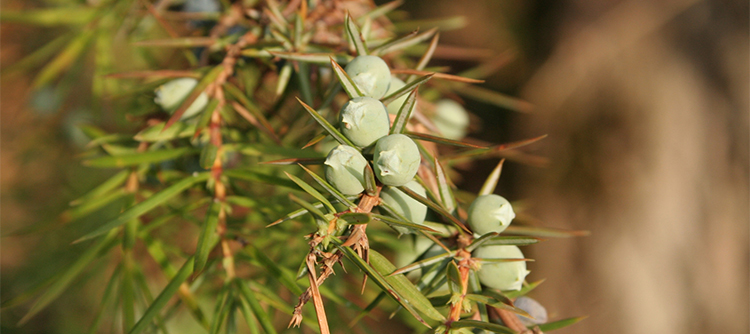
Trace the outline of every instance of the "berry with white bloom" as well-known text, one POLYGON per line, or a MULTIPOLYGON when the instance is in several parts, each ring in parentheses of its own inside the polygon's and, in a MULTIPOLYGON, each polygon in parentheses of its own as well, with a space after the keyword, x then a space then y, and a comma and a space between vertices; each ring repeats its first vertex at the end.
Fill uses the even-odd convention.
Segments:
POLYGON ((391 74, 388 65, 380 57, 368 55, 355 57, 345 68, 346 73, 354 82, 359 89, 365 96, 377 99, 383 98, 391 82, 391 74))
POLYGON ((514 306, 525 311, 534 318, 525 317, 525 316, 518 315, 518 317, 525 326, 533 326, 541 324, 546 323, 548 319, 548 315, 546 309, 537 301, 529 297, 523 296, 517 298, 514 302, 514 306))
POLYGON ((392 134, 378 140, 375 145, 373 161, 375 175, 383 184, 391 186, 402 186, 413 180, 419 168, 421 157, 417 146, 412 139, 402 134, 392 134))
MULTIPOLYGON (((174 113, 188 96, 198 83, 197 79, 191 78, 179 78, 170 81, 158 87, 155 91, 156 96, 154 101, 162 107, 166 111, 170 113, 174 113)), ((197 114, 204 109, 208 102, 208 95, 203 91, 186 110, 181 117, 181 119, 187 119, 197 114)))
MULTIPOLYGON (((477 273, 479 279, 482 284, 491 288, 502 290, 520 290, 524 280, 529 272, 526 268, 526 261, 512 261, 510 262, 483 262, 481 267, 477 273)), ((525 258, 518 246, 494 245, 488 246, 481 246, 473 252, 472 257, 483 259, 520 259, 525 258)))
POLYGON ((432 120, 435 125, 445 138, 456 140, 462 139, 466 134, 469 123, 469 115, 462 105, 452 100, 444 99, 435 103, 435 113, 432 120))
POLYGON ((511 205, 508 200, 503 197, 493 194, 478 196, 471 205, 468 210, 468 217, 467 221, 474 233, 481 235, 492 232, 500 233, 506 229, 515 217, 515 214, 511 205))
POLYGON ((330 151, 324 164, 325 173, 327 181, 342 193, 346 195, 355 195, 361 193, 364 189, 365 180, 364 179, 364 170, 368 162, 357 149, 344 145, 340 145, 330 151))
POLYGON ((379 100, 368 97, 357 97, 347 102, 343 107, 339 115, 340 125, 340 131, 354 144, 361 147, 369 146, 377 140, 387 135, 390 129, 390 121, 385 106, 379 100))

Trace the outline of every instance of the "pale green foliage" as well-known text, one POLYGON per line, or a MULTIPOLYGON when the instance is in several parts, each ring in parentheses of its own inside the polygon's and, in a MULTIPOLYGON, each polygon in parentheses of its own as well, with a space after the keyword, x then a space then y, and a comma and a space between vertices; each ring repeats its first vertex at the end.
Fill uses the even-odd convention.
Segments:
MULTIPOLYGON (((436 28, 404 35, 393 29, 426 24, 404 20, 391 24, 389 17, 399 1, 372 8, 368 2, 354 1, 335 7, 332 0, 290 1, 212 1, 207 12, 184 13, 167 1, 101 0, 25 12, 3 12, 4 17, 31 24, 68 27, 66 32, 9 69, 12 74, 40 67, 32 85, 35 89, 52 85, 90 87, 92 103, 110 120, 117 112, 128 126, 83 125, 79 129, 90 141, 81 155, 87 167, 113 170, 111 178, 81 197, 59 217, 84 251, 77 259, 31 289, 3 302, 4 307, 24 305, 40 292, 20 322, 31 320, 62 295, 83 273, 107 284, 89 331, 94 333, 117 327, 117 332, 136 334, 142 332, 277 333, 289 318, 308 332, 346 332, 350 321, 357 332, 375 331, 357 321, 378 306, 418 333, 430 328, 467 333, 471 328, 510 333, 514 330, 491 322, 489 309, 518 311, 498 290, 521 288, 526 274, 525 261, 485 263, 479 272, 468 252, 487 259, 523 256, 516 246, 537 243, 535 236, 570 236, 564 232, 533 227, 482 230, 461 217, 472 195, 457 189, 450 180, 452 159, 492 157, 510 147, 517 149, 536 140, 489 147, 449 140, 463 138, 469 117, 446 118, 460 128, 455 134, 441 128, 442 111, 432 115, 416 101, 423 98, 429 103, 457 91, 472 91, 465 79, 425 72, 438 43, 436 28), (417 249, 407 250, 392 228, 420 235, 417 249), (374 285, 366 285, 362 296, 356 274, 339 269, 340 264, 360 269, 374 285), (410 255, 399 269, 388 260, 392 253, 410 255), (393 68, 418 70, 415 75, 390 75, 393 68), (449 139, 425 130, 432 121, 449 139), (396 117, 391 125, 384 102, 396 117), (482 278, 487 275, 503 278, 500 283, 482 278), (468 294, 439 295, 464 289, 468 294), (317 288, 307 287, 317 279, 323 283, 317 288), (443 157, 444 147, 456 153, 443 157), (82 77, 91 83, 75 83, 82 77), (487 235, 476 239, 472 232, 487 235)), ((464 21, 451 18, 426 25, 453 28, 464 21)), ((488 178, 486 189, 495 189, 500 171, 488 178)), ((556 328, 578 320, 568 319, 545 328, 556 328)), ((50 228, 42 223, 26 232, 50 228)), ((185 8, 197 8, 191 0, 185 8)))

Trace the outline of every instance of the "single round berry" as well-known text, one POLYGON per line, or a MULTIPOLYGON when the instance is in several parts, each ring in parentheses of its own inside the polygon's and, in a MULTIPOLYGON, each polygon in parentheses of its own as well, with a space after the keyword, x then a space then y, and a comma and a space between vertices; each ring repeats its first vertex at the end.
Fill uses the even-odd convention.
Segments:
POLYGON ((377 99, 383 98, 390 84, 391 76, 389 68, 385 61, 379 57, 375 56, 366 55, 355 57, 345 68, 346 72, 365 96, 377 99))
POLYGON ((492 194, 478 196, 471 205, 468 210, 468 217, 467 221, 474 233, 481 235, 492 232, 500 233, 506 229, 515 217, 515 214, 511 205, 507 199, 498 195, 492 194))
MULTIPOLYGON (((397 115, 399 111, 405 102, 409 95, 408 93, 403 95, 397 99, 388 104, 387 107, 388 113, 393 115, 397 115)), ((389 95, 404 87, 405 83, 398 78, 392 76, 390 86, 385 96, 389 95)), ((416 110, 416 101, 414 107, 416 110)))
MULTIPOLYGON (((427 207, 423 204, 409 196, 397 188, 393 187, 384 187, 380 194, 381 200, 390 207, 409 221, 416 224, 423 224, 427 213, 427 207)), ((412 180, 405 185, 405 187, 426 198, 426 190, 417 182, 412 180)), ((406 234, 410 232, 407 228, 399 226, 393 226, 400 234, 406 234)))
POLYGON ((419 168, 421 157, 417 146, 412 139, 402 134, 393 134, 384 137, 378 140, 375 145, 373 159, 375 176, 384 184, 391 186, 402 186, 413 180, 419 168))
MULTIPOLYGON (((166 111, 170 113, 174 113, 188 96, 198 83, 197 79, 191 78, 179 78, 170 81, 158 87, 155 91, 156 95, 154 101, 162 107, 166 111)), ((208 102, 208 97, 204 91, 196 99, 186 110, 181 117, 181 119, 187 119, 197 114, 204 109, 208 102)))
POLYGON ((433 122, 440 132, 442 133, 443 137, 454 140, 462 139, 466 134, 469 123, 469 118, 468 114, 462 105, 452 100, 444 99, 435 103, 435 113, 433 117, 433 122))
POLYGON ((343 107, 339 115, 340 127, 340 131, 350 140, 356 145, 362 147, 367 147, 379 139, 387 135, 390 129, 390 121, 385 107, 379 100, 368 97, 357 97, 347 102, 343 107))
MULTIPOLYGON (((528 273, 525 261, 512 261, 510 262, 483 262, 477 273, 480 281, 482 284, 491 288, 502 290, 520 290, 524 280, 528 273)), ((472 257, 483 259, 520 259, 525 258, 518 246, 492 245, 490 246, 481 246, 473 252, 472 257)))
POLYGON ((514 302, 514 306, 525 311, 534 318, 518 315, 518 317, 524 325, 529 326, 533 326, 541 324, 546 323, 548 319, 548 315, 546 309, 537 301, 529 297, 523 296, 517 298, 514 302))
POLYGON ((361 193, 364 189, 364 170, 368 162, 357 149, 344 145, 340 145, 330 151, 324 164, 326 178, 328 182, 345 195, 355 195, 361 193))

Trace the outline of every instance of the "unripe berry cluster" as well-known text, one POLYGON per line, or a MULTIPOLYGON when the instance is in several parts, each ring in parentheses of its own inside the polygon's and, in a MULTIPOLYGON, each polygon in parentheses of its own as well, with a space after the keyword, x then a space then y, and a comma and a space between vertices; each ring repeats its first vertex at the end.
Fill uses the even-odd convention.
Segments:
MULTIPOLYGON (((401 134, 389 134, 390 128, 389 109, 378 99, 404 86, 403 81, 392 77, 388 66, 381 58, 374 56, 360 56, 353 59, 346 67, 347 74, 365 96, 353 98, 343 105, 339 115, 339 130, 354 146, 340 145, 330 151, 325 162, 325 173, 327 181, 345 195, 356 195, 365 190, 365 169, 369 163, 362 153, 361 148, 373 151, 372 169, 376 177, 384 186, 380 194, 382 201, 398 214, 415 224, 423 224, 428 208, 395 187, 404 186, 422 196, 426 196, 425 189, 414 180, 421 162, 420 152, 415 142, 410 138, 401 134)), ((389 108, 393 106, 400 108, 405 97, 390 104, 389 108)), ((406 228, 398 227, 397 231, 403 234, 409 232, 406 228)))

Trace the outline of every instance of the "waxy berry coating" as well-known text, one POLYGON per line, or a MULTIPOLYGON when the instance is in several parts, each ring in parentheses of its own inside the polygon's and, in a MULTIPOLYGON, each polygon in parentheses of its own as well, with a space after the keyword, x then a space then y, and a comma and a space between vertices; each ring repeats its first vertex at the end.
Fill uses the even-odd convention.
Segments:
POLYGON ((380 57, 374 56, 366 55, 355 57, 345 68, 347 75, 352 79, 364 96, 379 99, 383 97, 387 91, 391 81, 391 74, 388 65, 380 57))
MULTIPOLYGON (((524 280, 529 272, 526 268, 526 261, 513 261, 511 262, 483 262, 477 273, 479 279, 482 284, 491 288, 502 290, 520 290, 524 280)), ((483 259, 520 259, 525 258, 518 246, 492 245, 490 246, 481 246, 473 252, 472 257, 483 259)))
POLYGON ((375 146, 373 159, 375 176, 384 184, 391 186, 402 186, 413 180, 419 168, 421 157, 417 146, 412 139, 402 134, 392 134, 378 140, 375 146))
POLYGON ((360 147, 365 147, 369 146, 377 140, 387 135, 390 129, 390 121, 385 107, 379 100, 367 97, 357 97, 347 102, 343 107, 339 115, 340 125, 340 131, 354 144, 360 147))
POLYGON ((492 194, 486 195, 478 196, 472 203, 468 210, 468 217, 467 221, 473 232, 480 235, 492 232, 500 233, 506 229, 515 217, 515 214, 511 205, 508 200, 498 195, 492 194))
POLYGON ((325 173, 327 181, 343 194, 348 195, 355 195, 361 193, 364 189, 364 170, 368 162, 357 149, 344 145, 340 145, 330 151, 324 164, 325 173))
MULTIPOLYGON (((174 113, 188 96, 198 83, 197 79, 191 78, 179 78, 170 81, 158 87, 155 91, 156 95, 154 101, 162 107, 166 111, 170 113, 174 113)), ((205 108, 208 102, 208 98, 205 92, 202 92, 186 110, 181 117, 181 119, 186 119, 195 115, 205 108)))
POLYGON ((444 99, 435 103, 435 113, 432 120, 435 125, 445 138, 456 140, 462 139, 466 134, 470 120, 468 114, 462 105, 452 100, 444 99))

